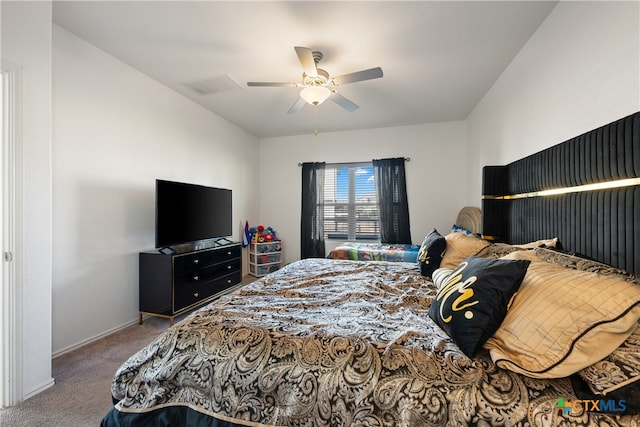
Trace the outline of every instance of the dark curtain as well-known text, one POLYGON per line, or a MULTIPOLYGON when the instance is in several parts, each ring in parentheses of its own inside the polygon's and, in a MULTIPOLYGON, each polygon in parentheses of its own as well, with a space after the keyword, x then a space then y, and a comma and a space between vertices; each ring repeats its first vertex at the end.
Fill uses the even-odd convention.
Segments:
POLYGON ((302 163, 302 200, 301 223, 301 259, 310 258, 325 258, 324 225, 324 175, 325 163, 302 163))
POLYGON ((381 242, 393 244, 411 244, 408 203, 407 200, 405 170, 405 158, 393 158, 387 159, 373 160, 373 164, 375 177, 379 211, 381 242))

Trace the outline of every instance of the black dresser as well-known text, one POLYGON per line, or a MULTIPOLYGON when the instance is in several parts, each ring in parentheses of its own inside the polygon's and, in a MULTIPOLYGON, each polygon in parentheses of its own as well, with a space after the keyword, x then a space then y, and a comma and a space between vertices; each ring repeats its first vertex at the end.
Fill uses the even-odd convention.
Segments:
POLYGON ((242 282, 242 269, 241 246, 238 242, 226 245, 188 252, 172 254, 161 253, 157 250, 139 253, 139 297, 140 325, 143 315, 149 315, 168 318, 172 324, 175 317, 187 311, 203 305, 233 289, 242 282))

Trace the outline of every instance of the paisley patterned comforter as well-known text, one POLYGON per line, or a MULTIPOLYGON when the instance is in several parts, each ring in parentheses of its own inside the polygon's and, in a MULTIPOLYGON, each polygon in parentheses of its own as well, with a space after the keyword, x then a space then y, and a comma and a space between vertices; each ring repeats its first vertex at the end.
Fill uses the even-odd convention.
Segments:
POLYGON ((540 426, 571 425, 638 425, 640 418, 557 408, 559 403, 577 400, 569 379, 549 380, 531 379, 497 368, 484 351, 470 360, 428 316, 428 309, 435 293, 434 285, 419 274, 416 264, 391 262, 362 262, 320 259, 310 259, 294 263, 204 307, 170 329, 123 364, 114 377, 112 392, 116 405, 103 419, 102 426, 168 425, 229 426, 465 426, 469 425, 540 426))

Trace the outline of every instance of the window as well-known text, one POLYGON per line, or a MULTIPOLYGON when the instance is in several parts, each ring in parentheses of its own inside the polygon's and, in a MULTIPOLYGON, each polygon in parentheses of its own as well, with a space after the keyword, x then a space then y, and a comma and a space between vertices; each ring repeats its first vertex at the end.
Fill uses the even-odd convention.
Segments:
POLYGON ((340 164, 327 164, 325 168, 324 191, 324 238, 346 240, 380 240, 380 232, 377 199, 373 167, 371 161, 362 163, 340 164))

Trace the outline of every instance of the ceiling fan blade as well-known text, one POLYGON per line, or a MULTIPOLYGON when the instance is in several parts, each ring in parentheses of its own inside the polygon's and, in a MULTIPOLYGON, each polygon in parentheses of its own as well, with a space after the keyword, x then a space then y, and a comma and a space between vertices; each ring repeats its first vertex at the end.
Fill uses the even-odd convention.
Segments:
POLYGON ((355 82, 383 77, 383 70, 379 67, 369 69, 334 77, 333 78, 334 82, 339 85, 342 85, 350 83, 355 82))
POLYGON ((306 103, 305 99, 299 98, 298 99, 292 106, 288 111, 288 113, 295 113, 299 111, 303 108, 306 103))
POLYGON ((258 87, 296 87, 298 86, 294 83, 272 82, 247 82, 247 86, 258 87))
POLYGON ((315 60, 314 61, 312 50, 308 48, 304 47, 294 47, 297 54, 299 60, 305 73, 309 76, 314 77, 318 75, 315 60))
POLYGON ((336 91, 332 91, 332 92, 329 98, 331 100, 345 109, 351 112, 356 111, 359 107, 359 106, 341 95, 336 91))

